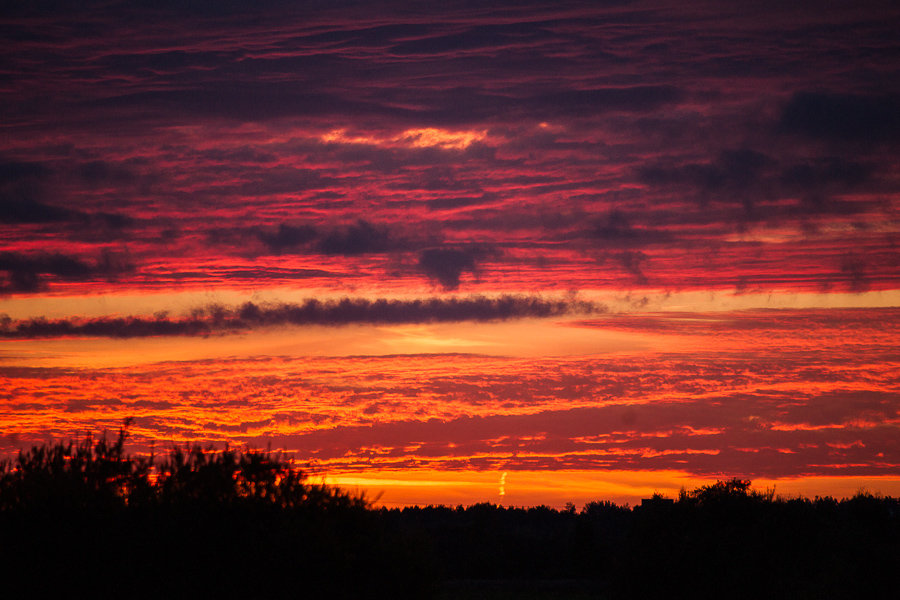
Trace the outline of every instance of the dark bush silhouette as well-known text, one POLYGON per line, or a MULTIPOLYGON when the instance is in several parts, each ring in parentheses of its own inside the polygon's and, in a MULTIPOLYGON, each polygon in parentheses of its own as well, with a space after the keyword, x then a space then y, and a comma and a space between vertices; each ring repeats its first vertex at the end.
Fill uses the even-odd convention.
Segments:
POLYGON ((203 507, 255 506, 312 511, 361 510, 372 508, 364 493, 354 495, 333 487, 308 483, 304 474, 278 454, 252 450, 236 451, 227 447, 222 452, 196 446, 174 447, 166 458, 134 457, 124 455, 127 422, 113 443, 104 436, 96 441, 89 435, 82 441, 32 447, 29 451, 21 451, 15 461, 0 461, 0 510, 42 511, 49 510, 105 511, 154 506, 203 507))
POLYGON ((63 591, 71 596, 180 597, 310 597, 353 598, 370 597, 421 598, 430 595, 433 581, 424 553, 385 527, 364 494, 352 494, 333 487, 311 484, 290 462, 270 452, 176 448, 159 460, 124 455, 125 428, 113 443, 104 438, 35 447, 0 465, 0 567, 9 598, 19 592, 32 596, 63 591))

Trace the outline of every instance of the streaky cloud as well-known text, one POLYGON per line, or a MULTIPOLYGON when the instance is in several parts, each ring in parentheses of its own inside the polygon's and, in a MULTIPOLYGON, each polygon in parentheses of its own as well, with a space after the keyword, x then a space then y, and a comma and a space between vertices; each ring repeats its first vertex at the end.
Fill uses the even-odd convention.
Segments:
POLYGON ((134 268, 126 259, 111 252, 103 252, 94 264, 85 261, 79 257, 58 253, 25 254, 14 252, 0 252, 0 296, 18 293, 29 293, 41 290, 46 286, 48 278, 63 281, 81 281, 99 277, 111 279, 134 268))
POLYGON ((826 93, 802 92, 794 95, 785 107, 781 119, 780 126, 783 131, 812 138, 840 142, 894 142, 900 132, 900 95, 873 96, 826 93))
POLYGON ((387 229, 378 227, 360 219, 356 224, 351 225, 343 230, 336 230, 331 232, 319 241, 317 249, 324 254, 329 255, 352 256, 374 253, 384 252, 394 247, 395 243, 387 229))
POLYGON ((409 300, 349 298, 326 300, 309 299, 299 303, 282 303, 260 304, 250 302, 234 307, 211 305, 194 310, 189 316, 179 318, 166 315, 148 316, 49 319, 39 318, 15 320, 0 315, 0 338, 18 339, 80 337, 135 338, 169 336, 199 336, 220 335, 268 327, 291 326, 337 326, 357 324, 409 324, 470 321, 483 322, 530 318, 546 318, 604 313, 606 309, 603 305, 574 298, 552 299, 527 295, 504 295, 499 297, 471 296, 460 298, 433 298, 409 300))

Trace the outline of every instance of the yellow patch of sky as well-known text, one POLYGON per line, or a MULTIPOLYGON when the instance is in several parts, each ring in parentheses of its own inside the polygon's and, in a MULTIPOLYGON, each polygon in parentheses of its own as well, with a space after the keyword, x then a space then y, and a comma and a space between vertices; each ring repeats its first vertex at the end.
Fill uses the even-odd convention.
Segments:
POLYGON ((599 500, 611 500, 619 504, 634 504, 656 492, 675 498, 682 487, 688 488, 710 482, 683 473, 671 471, 582 471, 572 470, 550 471, 524 471, 501 469, 478 471, 373 471, 362 473, 329 474, 324 478, 327 483, 350 489, 358 486, 367 489, 371 498, 378 498, 377 504, 390 507, 396 506, 440 504, 453 505, 458 504, 469 505, 479 502, 501 503, 507 506, 525 506, 544 505, 561 508, 569 501, 580 507, 589 502, 599 500))
MULTIPOLYGON (((498 470, 472 471, 441 471, 421 470, 331 474, 324 477, 327 483, 349 489, 365 488, 370 498, 377 498, 377 504, 389 507, 412 505, 444 504, 449 505, 489 502, 512 506, 545 505, 562 509, 568 501, 580 508, 589 502, 610 500, 620 505, 635 505, 657 493, 676 499, 681 489, 690 490, 716 482, 715 477, 701 477, 678 471, 571 470, 553 471, 511 471, 502 468, 498 470), (500 494, 498 483, 502 479, 504 495, 500 494)), ((863 489, 897 497, 900 493, 900 480, 894 477, 835 477, 808 477, 789 479, 752 479, 752 489, 759 491, 774 489, 777 495, 788 497, 804 496, 811 498, 816 496, 851 497, 863 489)))
MULTIPOLYGON (((302 302, 309 298, 324 300, 363 296, 326 288, 273 287, 252 291, 236 289, 196 290, 161 293, 157 292, 112 294, 21 296, 0 299, 0 314, 15 319, 42 317, 53 319, 72 317, 94 318, 104 316, 148 316, 165 310, 173 317, 185 316, 193 309, 214 304, 235 306, 248 302, 302 302)), ((872 308, 900 306, 900 290, 871 291, 860 293, 840 293, 780 292, 739 294, 723 291, 691 291, 641 290, 628 293, 592 290, 578 292, 578 298, 598 302, 613 312, 631 313, 649 311, 700 312, 763 309, 872 308)), ((381 298, 400 300, 433 297, 433 294, 411 293, 403 294, 391 293, 377 296, 381 298)), ((567 294, 546 293, 541 295, 548 299, 563 299, 567 294)), ((478 292, 488 297, 500 295, 496 293, 478 292)), ((460 293, 449 297, 467 297, 467 293, 460 293)))
POLYGON ((458 149, 464 149, 474 142, 484 140, 487 134, 486 130, 476 131, 461 131, 453 132, 441 129, 431 128, 409 129, 395 139, 407 142, 416 147, 438 147, 458 149))
POLYGON ((406 130, 392 137, 382 137, 367 135, 348 135, 345 129, 335 129, 323 134, 320 138, 323 142, 330 143, 369 145, 382 146, 437 147, 447 149, 465 149, 473 143, 484 140, 487 135, 487 130, 475 130, 453 131, 436 128, 417 128, 406 130))
POLYGON ((517 357, 568 356, 645 350, 652 346, 651 337, 639 334, 598 329, 561 327, 559 321, 524 320, 484 323, 451 323, 392 326, 357 325, 331 327, 319 326, 283 326, 225 335, 202 337, 157 337, 126 339, 67 339, 7 340, 0 355, 0 364, 15 365, 101 368, 145 364, 166 361, 184 361, 267 356, 372 356, 402 354, 464 353, 517 357))

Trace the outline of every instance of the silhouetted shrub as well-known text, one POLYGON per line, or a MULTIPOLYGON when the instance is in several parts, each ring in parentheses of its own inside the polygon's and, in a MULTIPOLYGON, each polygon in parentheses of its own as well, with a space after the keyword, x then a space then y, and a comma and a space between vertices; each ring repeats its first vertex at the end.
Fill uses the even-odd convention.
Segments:
POLYGON ((426 598, 434 586, 432 574, 422 552, 385 527, 364 494, 352 494, 333 487, 308 483, 304 474, 278 455, 267 452, 176 448, 159 460, 124 455, 125 428, 113 443, 104 438, 35 447, 0 465, 0 568, 8 597, 65 592, 70 596, 183 597, 255 598, 259 597, 400 598, 426 598))

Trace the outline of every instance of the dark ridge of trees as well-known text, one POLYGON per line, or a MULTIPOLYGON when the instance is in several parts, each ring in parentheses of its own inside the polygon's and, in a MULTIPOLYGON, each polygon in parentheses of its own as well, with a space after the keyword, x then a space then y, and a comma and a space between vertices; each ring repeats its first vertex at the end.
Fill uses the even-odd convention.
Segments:
POLYGON ((567 589, 536 598, 733 598, 847 599, 884 597, 900 588, 900 500, 861 492, 852 498, 838 501, 832 498, 776 498, 773 491, 754 491, 747 480, 733 479, 682 492, 676 500, 656 495, 631 509, 608 502, 590 502, 579 513, 571 506, 561 511, 545 508, 507 508, 489 504, 453 508, 435 507, 382 510, 394 526, 413 532, 430 543, 445 581, 493 580, 570 581, 567 589))
POLYGON ((558 511, 547 507, 516 508, 492 505, 374 508, 365 496, 311 483, 288 460, 270 452, 175 448, 162 458, 125 456, 123 428, 115 442, 102 438, 36 447, 0 464, 0 584, 7 597, 65 594, 69 597, 194 598, 602 598, 867 598, 900 588, 900 500, 860 492, 852 498, 776 498, 773 492, 754 491, 747 480, 733 479, 683 492, 674 500, 656 495, 633 508, 602 501, 558 511))

